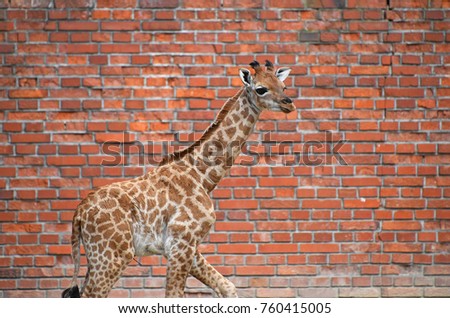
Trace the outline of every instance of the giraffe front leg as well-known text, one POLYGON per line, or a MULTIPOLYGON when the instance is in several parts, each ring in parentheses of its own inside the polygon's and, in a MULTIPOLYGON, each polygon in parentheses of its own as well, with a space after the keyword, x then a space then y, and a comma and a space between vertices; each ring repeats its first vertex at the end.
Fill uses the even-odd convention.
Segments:
POLYGON ((186 240, 179 239, 181 240, 174 240, 167 256, 168 260, 166 280, 166 297, 171 298, 178 298, 183 297, 187 278, 192 266, 194 259, 194 247, 186 240))
POLYGON ((190 274, 212 289, 218 297, 238 297, 234 284, 232 283, 216 270, 213 266, 208 263, 204 257, 200 252, 196 251, 195 260, 191 269, 190 274))

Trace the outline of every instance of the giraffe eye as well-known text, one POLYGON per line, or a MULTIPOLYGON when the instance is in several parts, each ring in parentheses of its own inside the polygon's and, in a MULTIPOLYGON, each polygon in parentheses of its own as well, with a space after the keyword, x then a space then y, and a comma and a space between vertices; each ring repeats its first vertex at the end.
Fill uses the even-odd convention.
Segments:
POLYGON ((260 95, 264 95, 267 91, 268 93, 268 89, 264 87, 260 87, 256 89, 257 94, 260 95))

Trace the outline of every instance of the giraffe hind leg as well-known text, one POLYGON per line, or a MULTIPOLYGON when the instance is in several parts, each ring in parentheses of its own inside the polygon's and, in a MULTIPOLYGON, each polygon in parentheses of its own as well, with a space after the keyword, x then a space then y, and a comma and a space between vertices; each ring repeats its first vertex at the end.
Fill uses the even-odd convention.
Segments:
POLYGON ((86 254, 88 261, 88 271, 86 275, 86 279, 81 292, 81 297, 89 297, 102 298, 107 297, 111 290, 131 261, 134 256, 134 248, 132 244, 131 236, 126 236, 130 228, 123 224, 117 227, 118 231, 108 236, 104 236, 103 239, 96 242, 92 240, 85 244, 86 254))
MULTIPOLYGON (((109 259, 101 258, 101 262, 96 263, 89 266, 89 270, 81 297, 96 298, 106 298, 114 285, 119 279, 131 260, 131 257, 113 258, 115 257, 109 259)), ((132 255, 131 250, 130 253, 125 253, 125 255, 132 255)))
POLYGON ((123 201, 127 197, 121 196, 117 199, 118 194, 114 194, 114 196, 103 201, 99 204, 102 208, 96 211, 91 210, 86 214, 87 224, 82 230, 83 244, 85 248, 88 262, 88 273, 81 293, 81 297, 107 297, 109 293, 135 255, 133 244, 132 233, 128 216, 126 211, 127 207, 123 201))

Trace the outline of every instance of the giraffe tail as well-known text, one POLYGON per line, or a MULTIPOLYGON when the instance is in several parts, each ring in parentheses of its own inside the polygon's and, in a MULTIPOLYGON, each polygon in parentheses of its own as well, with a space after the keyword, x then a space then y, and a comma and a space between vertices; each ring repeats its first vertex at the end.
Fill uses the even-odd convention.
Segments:
POLYGON ((81 224, 80 226, 81 219, 77 210, 73 219, 73 224, 71 240, 72 246, 72 257, 74 264, 74 272, 72 280, 70 287, 64 290, 62 294, 62 298, 80 298, 80 292, 78 286, 78 275, 80 268, 80 250, 81 228, 81 224))

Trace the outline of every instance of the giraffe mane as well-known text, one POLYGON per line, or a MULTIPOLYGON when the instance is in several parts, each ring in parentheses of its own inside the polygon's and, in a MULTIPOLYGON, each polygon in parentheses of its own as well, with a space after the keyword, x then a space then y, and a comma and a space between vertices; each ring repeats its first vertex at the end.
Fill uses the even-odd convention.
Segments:
POLYGON ((178 160, 182 158, 186 155, 190 153, 204 141, 208 139, 217 129, 219 125, 234 106, 239 97, 243 94, 244 88, 241 88, 233 97, 229 98, 226 102, 222 107, 216 117, 213 123, 206 129, 201 137, 196 141, 192 144, 186 148, 180 151, 170 154, 164 158, 159 165, 160 166, 164 165, 171 162, 178 160))

